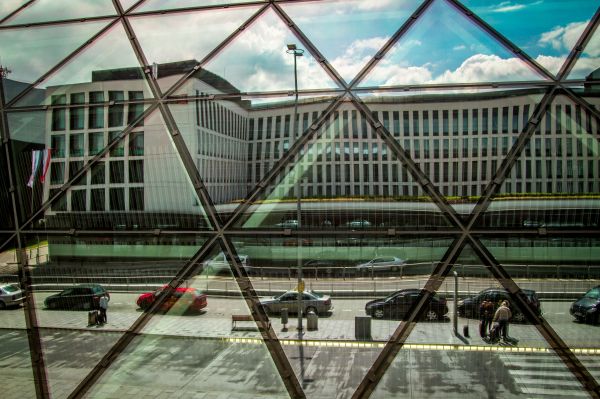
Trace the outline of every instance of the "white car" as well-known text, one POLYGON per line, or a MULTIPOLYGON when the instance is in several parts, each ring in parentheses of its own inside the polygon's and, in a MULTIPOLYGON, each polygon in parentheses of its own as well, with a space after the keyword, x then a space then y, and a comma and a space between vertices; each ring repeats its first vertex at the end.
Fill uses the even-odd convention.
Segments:
POLYGON ((14 284, 0 284, 0 309, 12 306, 17 306, 21 304, 25 301, 25 297, 23 292, 18 285, 14 284))
MULTIPOLYGON (((220 252, 219 254, 212 258, 204 262, 204 271, 210 275, 214 275, 224 273, 228 273, 232 270, 223 252, 220 252)), ((250 267, 248 256, 242 254, 238 254, 239 259, 242 266, 248 271, 250 267)))
POLYGON ((400 267, 406 264, 406 260, 397 257, 389 256, 383 256, 371 260, 365 263, 362 263, 356 266, 357 272, 385 271, 396 271, 400 270, 400 267))

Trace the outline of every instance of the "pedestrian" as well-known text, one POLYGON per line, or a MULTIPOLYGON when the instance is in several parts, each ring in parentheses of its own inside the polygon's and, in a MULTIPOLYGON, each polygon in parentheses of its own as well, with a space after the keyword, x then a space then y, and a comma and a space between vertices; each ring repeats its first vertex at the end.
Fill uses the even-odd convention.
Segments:
POLYGON ((510 310, 508 301, 504 300, 496 311, 494 315, 493 321, 498 323, 499 332, 505 342, 508 337, 508 325, 511 318, 512 314, 510 310))
POLYGON ((492 321, 494 314, 494 305, 489 299, 484 299, 481 303, 479 308, 480 322, 480 330, 479 330, 481 338, 487 338, 491 329, 492 321))
POLYGON ((103 295, 99 300, 99 309, 100 313, 99 322, 100 323, 102 324, 107 323, 107 312, 109 299, 107 295, 103 293, 103 295))

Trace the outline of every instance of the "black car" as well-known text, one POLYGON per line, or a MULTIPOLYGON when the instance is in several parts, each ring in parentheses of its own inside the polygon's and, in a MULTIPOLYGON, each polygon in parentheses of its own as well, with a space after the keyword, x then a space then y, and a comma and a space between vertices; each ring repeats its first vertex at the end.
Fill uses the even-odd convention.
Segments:
MULTIPOLYGON (((404 319, 407 315, 412 306, 419 298, 421 294, 421 290, 417 289, 404 289, 393 293, 387 297, 370 301, 365 306, 365 310, 366 314, 379 319, 383 318, 404 319)), ((445 298, 441 298, 436 294, 431 299, 427 308, 423 313, 423 318, 429 321, 440 320, 448 313, 448 309, 445 298)))
POLYGON ((572 304, 570 308, 570 313, 577 321, 594 323, 595 324, 599 322, 600 306, 600 286, 597 286, 587 291, 584 295, 572 304))
MULTIPOLYGON (((457 308, 458 315, 463 317, 478 318, 480 317, 479 313, 480 303, 487 299, 492 302, 495 306, 496 309, 502 301, 507 300, 509 304, 512 314, 512 321, 518 322, 522 322, 526 319, 524 315, 510 298, 509 292, 501 288, 489 288, 481 291, 474 296, 465 298, 458 301, 457 308)), ((537 315, 541 315, 541 306, 536 292, 533 290, 524 289, 523 292, 527 299, 528 303, 537 315)))
POLYGON ((110 297, 109 293, 100 285, 96 284, 83 284, 65 289, 59 293, 48 296, 44 302, 46 308, 53 309, 82 309, 86 310, 98 308, 99 300, 105 294, 110 297))
POLYGON ((307 260, 303 265, 303 272, 310 274, 315 274, 313 273, 321 274, 326 273, 324 274, 330 275, 334 273, 336 269, 336 264, 333 260, 319 259, 307 260))

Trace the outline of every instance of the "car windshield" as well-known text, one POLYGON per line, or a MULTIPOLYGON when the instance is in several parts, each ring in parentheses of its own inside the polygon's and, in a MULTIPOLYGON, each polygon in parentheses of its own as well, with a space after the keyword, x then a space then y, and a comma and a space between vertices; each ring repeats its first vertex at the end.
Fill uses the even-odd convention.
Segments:
POLYGON ((9 285, 5 285, 7 286, 1 287, 8 293, 10 293, 19 291, 19 287, 15 285, 11 284, 9 285))
POLYGON ((325 295, 314 291, 309 291, 308 293, 313 295, 314 296, 318 298, 321 298, 325 295))
POLYGON ((599 299, 600 299, 600 288, 592 288, 594 289, 590 289, 585 295, 586 298, 599 299))

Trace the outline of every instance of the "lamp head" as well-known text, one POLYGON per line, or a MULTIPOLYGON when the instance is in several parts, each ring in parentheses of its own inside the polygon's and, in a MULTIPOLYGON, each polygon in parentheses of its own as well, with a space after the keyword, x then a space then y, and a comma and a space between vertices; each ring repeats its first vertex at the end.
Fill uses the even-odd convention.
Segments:
POLYGON ((296 45, 294 44, 287 44, 287 48, 288 50, 292 50, 292 51, 297 49, 296 45))

